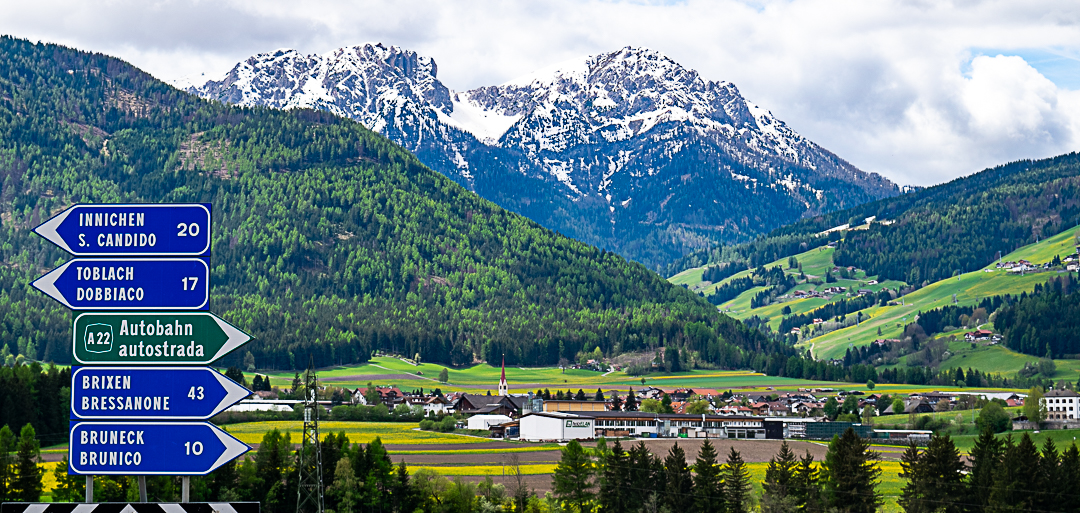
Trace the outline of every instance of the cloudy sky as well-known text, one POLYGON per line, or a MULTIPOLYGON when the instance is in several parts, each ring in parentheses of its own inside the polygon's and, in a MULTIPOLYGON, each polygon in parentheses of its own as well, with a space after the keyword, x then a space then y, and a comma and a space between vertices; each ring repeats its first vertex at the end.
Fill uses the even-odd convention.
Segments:
POLYGON ((500 83, 552 63, 633 45, 657 49, 709 79, 733 81, 748 99, 768 109, 799 132, 865 170, 879 172, 901 184, 931 185, 1015 159, 1044 157, 1080 150, 1080 2, 940 0, 890 1, 844 0, 630 2, 557 0, 503 1, 452 0, 332 1, 260 0, 251 1, 39 0, 6 5, 0 15, 0 33, 117 55, 167 81, 221 73, 251 54, 289 47, 308 53, 322 53, 338 47, 368 42, 398 45, 435 58, 444 84, 458 90, 500 83))

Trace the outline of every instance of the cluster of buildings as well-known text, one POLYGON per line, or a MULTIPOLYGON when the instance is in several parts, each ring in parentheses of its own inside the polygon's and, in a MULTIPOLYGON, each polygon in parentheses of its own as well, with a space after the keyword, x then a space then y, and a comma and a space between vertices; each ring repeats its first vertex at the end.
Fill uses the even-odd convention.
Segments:
MULTIPOLYGON (((346 400, 355 405, 383 404, 391 410, 401 405, 422 408, 428 416, 453 415, 464 418, 464 423, 469 429, 489 431, 493 436, 531 441, 560 441, 606 437, 672 437, 741 439, 794 438, 827 439, 851 426, 865 437, 920 440, 929 437, 930 431, 906 430, 877 430, 856 423, 828 422, 823 414, 830 398, 851 408, 853 400, 860 412, 869 405, 883 414, 918 414, 953 410, 962 400, 972 404, 976 398, 1000 398, 1010 406, 1023 406, 1023 398, 1016 394, 1002 393, 925 392, 902 397, 903 411, 896 411, 895 397, 883 409, 879 407, 880 394, 822 388, 804 389, 781 393, 768 389, 763 392, 737 392, 708 389, 645 387, 634 392, 638 404, 647 399, 662 400, 672 411, 665 413, 615 410, 615 405, 627 403, 628 395, 608 396, 606 400, 545 399, 534 393, 510 394, 504 368, 496 394, 405 392, 394 386, 373 387, 378 396, 375 402, 367 387, 352 390, 346 400)), ((1071 421, 1080 427, 1080 395, 1068 390, 1052 390, 1044 397, 1050 421, 1071 421)), ((295 401, 277 400, 268 392, 259 392, 257 396, 236 406, 245 409, 291 409, 295 401)), ((320 401, 330 408, 332 401, 320 401)))
MULTIPOLYGON (((1023 259, 1016 261, 1006 261, 997 263, 995 268, 1013 273, 1025 273, 1043 271, 1048 270, 1055 267, 1050 261, 1043 264, 1036 264, 1023 259)), ((1076 272, 1080 271, 1080 247, 1077 247, 1078 252, 1067 256, 1061 260, 1061 264, 1065 271, 1070 272, 1076 272)))
POLYGON ((966 342, 989 342, 992 344, 997 344, 1002 340, 1002 336, 994 333, 991 330, 979 329, 971 332, 966 332, 964 336, 966 342))

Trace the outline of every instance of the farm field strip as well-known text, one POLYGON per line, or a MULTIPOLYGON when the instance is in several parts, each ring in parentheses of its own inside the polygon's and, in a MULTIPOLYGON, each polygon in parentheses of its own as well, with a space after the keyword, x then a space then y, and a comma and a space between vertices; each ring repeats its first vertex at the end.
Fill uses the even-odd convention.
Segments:
MULTIPOLYGON (((320 428, 323 434, 344 432, 351 443, 371 443, 376 438, 380 438, 383 444, 422 445, 448 445, 484 443, 492 440, 469 436, 418 430, 416 423, 369 422, 320 421, 320 428)), ((297 421, 264 421, 226 425, 221 427, 241 441, 250 444, 259 444, 265 434, 275 428, 284 433, 288 433, 298 444, 302 425, 297 421)))
POLYGON ((544 444, 544 445, 532 447, 488 449, 437 450, 387 450, 388 454, 395 455, 472 455, 495 454, 518 453, 543 452, 549 452, 555 450, 559 450, 562 446, 555 444, 544 444))
MULTIPOLYGON (((492 476, 509 474, 509 467, 502 465, 447 466, 421 465, 423 466, 407 466, 411 474, 421 469, 430 470, 439 474, 447 476, 492 476)), ((519 466, 523 475, 541 475, 550 474, 554 472, 556 464, 523 464, 519 466)))

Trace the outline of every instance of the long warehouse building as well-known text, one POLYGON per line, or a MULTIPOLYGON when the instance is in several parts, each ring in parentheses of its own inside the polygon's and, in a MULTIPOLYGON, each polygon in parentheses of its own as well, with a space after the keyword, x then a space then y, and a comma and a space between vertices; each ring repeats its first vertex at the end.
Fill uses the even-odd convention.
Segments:
POLYGON ((610 437, 671 437, 755 439, 778 438, 791 435, 816 419, 769 419, 762 417, 735 415, 660 414, 644 412, 596 411, 575 413, 555 412, 533 412, 520 418, 519 439, 530 441, 564 441, 574 439, 590 439, 601 436, 610 437), (767 429, 767 424, 775 424, 775 429, 767 429))

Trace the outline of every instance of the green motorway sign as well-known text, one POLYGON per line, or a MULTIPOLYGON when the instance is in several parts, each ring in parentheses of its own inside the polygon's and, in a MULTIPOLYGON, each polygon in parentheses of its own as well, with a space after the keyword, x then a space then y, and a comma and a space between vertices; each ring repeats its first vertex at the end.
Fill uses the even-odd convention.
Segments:
POLYGON ((76 317, 73 328, 73 354, 76 361, 82 364, 146 364, 150 365, 173 364, 210 364, 250 340, 250 336, 213 314, 204 312, 188 313, 111 313, 82 313, 76 317))

